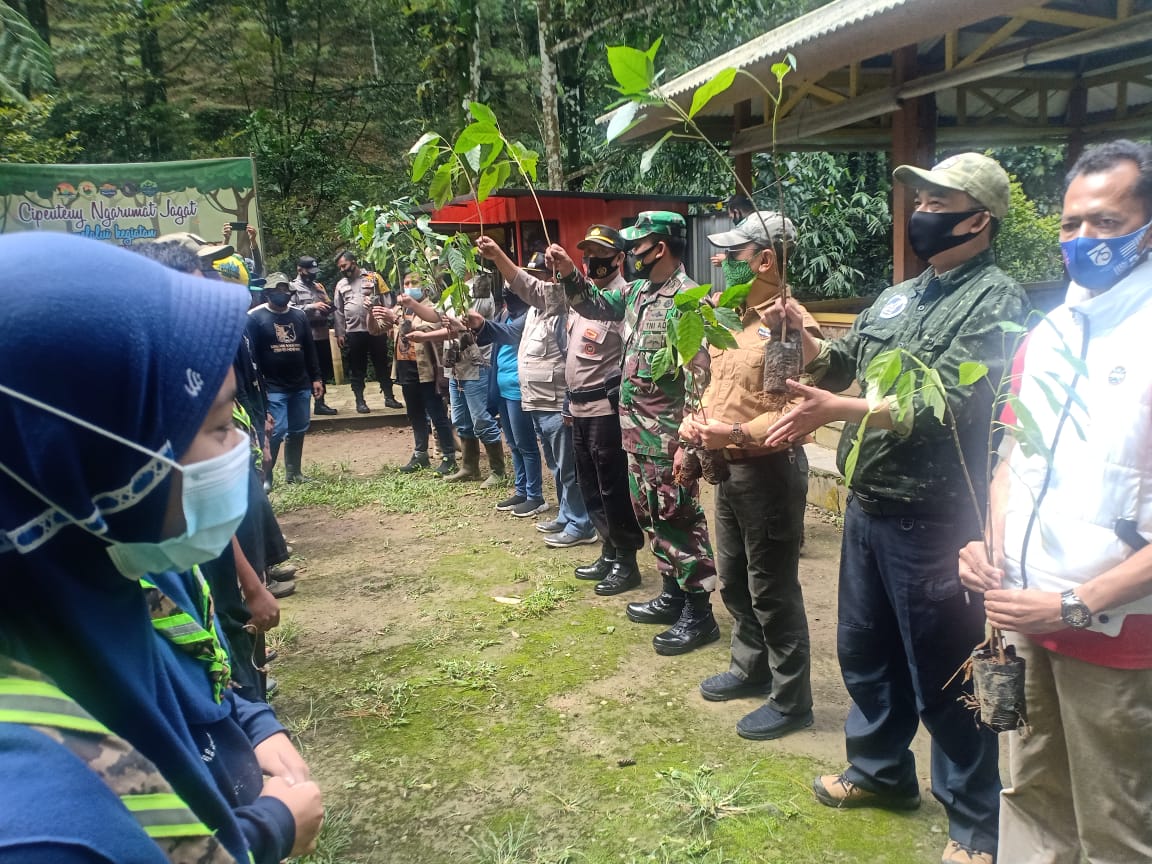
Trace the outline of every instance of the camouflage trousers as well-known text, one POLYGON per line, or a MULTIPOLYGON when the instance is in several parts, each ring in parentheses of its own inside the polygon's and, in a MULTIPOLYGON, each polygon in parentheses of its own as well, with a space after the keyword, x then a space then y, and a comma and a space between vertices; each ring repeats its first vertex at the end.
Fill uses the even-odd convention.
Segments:
POLYGON ((656 558, 661 575, 672 576, 683 589, 689 592, 713 591, 717 581, 713 551, 710 543, 705 514, 698 500, 698 483, 689 488, 682 488, 673 481, 673 460, 628 453, 628 473, 629 489, 636 518, 650 539, 650 547, 656 558))

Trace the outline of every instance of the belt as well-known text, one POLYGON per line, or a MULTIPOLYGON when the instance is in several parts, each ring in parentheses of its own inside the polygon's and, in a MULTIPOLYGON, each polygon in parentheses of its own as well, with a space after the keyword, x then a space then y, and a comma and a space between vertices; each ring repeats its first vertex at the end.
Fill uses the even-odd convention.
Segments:
POLYGON ((610 398, 610 393, 619 394, 620 378, 612 378, 602 386, 580 390, 568 390, 569 401, 576 404, 582 404, 599 401, 610 398))
POLYGON ((880 498, 859 493, 854 491, 851 496, 856 502, 862 511, 869 515, 885 517, 897 517, 928 518, 949 515, 955 515, 956 507, 950 507, 944 508, 924 502, 911 502, 880 498))

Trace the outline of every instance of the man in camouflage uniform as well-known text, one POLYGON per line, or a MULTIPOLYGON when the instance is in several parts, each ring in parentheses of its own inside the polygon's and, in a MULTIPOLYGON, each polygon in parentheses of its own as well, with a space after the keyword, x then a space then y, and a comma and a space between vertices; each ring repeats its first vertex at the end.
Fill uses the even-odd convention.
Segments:
MULTIPOLYGON (((838 657, 852 702, 845 727, 849 767, 842 773, 815 778, 815 796, 827 806, 913 809, 921 802, 915 764, 909 745, 922 721, 932 737, 932 790, 948 814, 950 839, 942 857, 943 864, 992 864, 997 844, 1000 783, 996 734, 978 725, 963 701, 964 686, 954 674, 985 635, 983 603, 962 591, 956 560, 959 548, 982 535, 953 438, 953 423, 982 508, 988 484, 984 475, 994 398, 986 380, 963 384, 962 364, 975 361, 988 367, 988 381, 999 382, 1015 340, 1002 323, 1024 324, 1029 309, 1025 293, 994 264, 991 246, 998 222, 1009 212, 1009 177, 992 158, 966 152, 927 170, 901 165, 893 178, 916 188, 916 208, 906 228, 913 251, 931 265, 921 275, 886 290, 841 339, 824 341, 802 334, 806 370, 818 387, 791 386, 803 402, 768 429, 766 446, 789 443, 833 420, 846 421, 837 458, 842 472, 868 404, 864 398, 831 395, 856 382, 867 391, 866 368, 879 353, 901 347, 939 374, 949 409, 942 424, 924 393, 914 396, 914 409, 900 418, 883 403, 871 414, 851 482, 845 521, 839 583, 838 657)), ((801 330, 798 305, 791 301, 786 310, 790 329, 801 330)), ((779 326, 784 311, 778 303, 765 317, 768 327, 779 326)))
POLYGON ((588 319, 625 321, 623 371, 619 401, 623 449, 628 453, 629 487, 637 520, 649 535, 663 580, 663 592, 649 602, 628 604, 627 615, 635 622, 673 625, 653 639, 655 651, 661 655, 681 654, 720 638, 710 603, 710 594, 716 587, 716 573, 704 512, 698 500, 698 482, 685 489, 673 481, 673 470, 680 457, 678 430, 686 407, 697 407, 708 378, 708 354, 702 347, 681 374, 668 373, 654 380, 651 367, 655 353, 665 345, 665 335, 676 292, 696 286, 681 266, 688 232, 682 215, 664 211, 642 211, 635 225, 620 232, 632 247, 625 262, 626 276, 632 280, 624 287, 600 289, 576 269, 566 255, 555 257, 560 279, 573 309, 588 319))

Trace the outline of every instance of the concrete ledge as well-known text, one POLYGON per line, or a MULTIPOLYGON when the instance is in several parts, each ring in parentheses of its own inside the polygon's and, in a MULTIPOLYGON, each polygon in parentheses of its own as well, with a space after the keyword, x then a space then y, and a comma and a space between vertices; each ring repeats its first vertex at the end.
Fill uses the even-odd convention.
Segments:
POLYGON ((807 502, 812 505, 836 514, 844 514, 848 491, 841 476, 836 467, 834 451, 817 444, 809 444, 804 448, 809 464, 809 480, 807 502))

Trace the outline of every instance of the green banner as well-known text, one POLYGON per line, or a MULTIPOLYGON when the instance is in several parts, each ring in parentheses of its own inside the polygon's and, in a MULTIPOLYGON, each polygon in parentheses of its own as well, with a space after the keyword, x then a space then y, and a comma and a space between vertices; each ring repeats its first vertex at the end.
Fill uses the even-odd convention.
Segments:
MULTIPOLYGON (((220 240, 228 223, 245 223, 259 229, 253 160, 247 157, 188 161, 150 163, 51 165, 0 163, 0 233, 33 230, 52 230, 81 235, 126 246, 173 232, 190 232, 209 240, 220 240)), ((241 254, 249 254, 249 242, 244 230, 234 230, 230 241, 241 254)))

